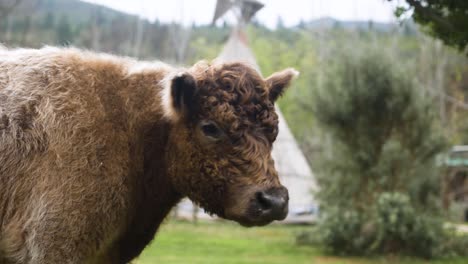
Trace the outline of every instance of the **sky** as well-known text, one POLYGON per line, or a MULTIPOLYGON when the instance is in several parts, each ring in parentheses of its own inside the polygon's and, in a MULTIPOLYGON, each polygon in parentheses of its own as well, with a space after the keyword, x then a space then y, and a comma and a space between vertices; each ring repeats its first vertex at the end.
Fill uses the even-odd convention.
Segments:
MULTIPOLYGON (((302 20, 308 20, 325 17, 330 17, 341 20, 359 20, 381 22, 394 22, 393 9, 394 4, 389 3, 385 0, 259 0, 266 5, 263 9, 259 11, 256 17, 260 22, 271 28, 275 27, 278 20, 278 16, 282 18, 284 25, 289 26, 296 25, 302 20)), ((163 22, 181 22, 188 25, 194 22, 197 24, 209 24, 212 18, 217 0, 84 0, 88 2, 96 3, 129 13, 139 15, 152 21, 157 19, 163 22)), ((233 16, 227 15, 226 19, 231 22, 233 16)))

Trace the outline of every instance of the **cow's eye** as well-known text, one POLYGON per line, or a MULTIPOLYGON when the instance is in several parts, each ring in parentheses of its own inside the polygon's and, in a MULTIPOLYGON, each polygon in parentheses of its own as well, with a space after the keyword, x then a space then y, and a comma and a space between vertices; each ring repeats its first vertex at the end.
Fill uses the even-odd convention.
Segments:
POLYGON ((222 132, 218 127, 216 124, 209 122, 201 125, 201 129, 204 135, 211 138, 216 139, 220 138, 222 136, 222 132))

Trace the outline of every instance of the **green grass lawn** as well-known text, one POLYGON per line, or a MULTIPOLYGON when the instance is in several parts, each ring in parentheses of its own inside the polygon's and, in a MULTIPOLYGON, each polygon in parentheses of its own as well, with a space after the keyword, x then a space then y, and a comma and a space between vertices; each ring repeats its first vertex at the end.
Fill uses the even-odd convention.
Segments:
POLYGON ((371 258, 343 257, 327 256, 319 249, 308 246, 296 246, 294 235, 307 228, 302 226, 291 226, 273 225, 257 228, 245 228, 230 222, 220 222, 210 223, 202 222, 195 225, 191 223, 178 221, 170 221, 163 225, 152 244, 144 251, 138 260, 134 261, 135 264, 165 263, 178 264, 192 264, 201 263, 205 264, 216 263, 224 264, 245 263, 261 263, 276 264, 291 263, 295 264, 308 263, 347 264, 381 264, 402 263, 406 264, 413 263, 418 264, 426 263, 443 264, 447 263, 460 264, 468 264, 468 258, 434 261, 430 261, 416 259, 391 257, 371 258))

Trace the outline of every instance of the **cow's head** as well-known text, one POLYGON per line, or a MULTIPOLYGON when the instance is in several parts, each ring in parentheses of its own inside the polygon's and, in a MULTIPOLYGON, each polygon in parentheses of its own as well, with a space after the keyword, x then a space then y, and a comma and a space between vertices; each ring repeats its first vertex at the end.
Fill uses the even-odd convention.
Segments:
POLYGON ((166 115, 174 124, 170 137, 170 149, 167 153, 174 186, 181 194, 185 195, 209 212, 224 218, 234 220, 245 226, 264 225, 276 220, 284 220, 288 211, 288 191, 280 182, 271 155, 272 145, 278 135, 278 117, 275 112, 274 103, 298 73, 293 68, 276 73, 265 79, 260 76, 254 69, 241 63, 210 65, 206 63, 199 63, 189 69, 171 78, 164 99, 166 115))

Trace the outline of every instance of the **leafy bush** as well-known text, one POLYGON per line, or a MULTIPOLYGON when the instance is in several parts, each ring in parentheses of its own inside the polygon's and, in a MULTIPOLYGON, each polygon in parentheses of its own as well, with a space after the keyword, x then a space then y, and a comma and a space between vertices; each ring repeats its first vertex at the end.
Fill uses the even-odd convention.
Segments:
POLYGON ((370 207, 368 211, 360 211, 335 207, 326 209, 317 228, 313 232, 301 234, 296 241, 301 244, 321 244, 333 254, 362 255, 393 254, 411 255, 426 258, 464 256, 468 255, 468 236, 456 235, 453 229, 444 228, 443 223, 439 218, 418 213, 416 209, 412 206, 408 195, 396 192, 384 192, 379 196, 375 205, 370 207))
POLYGON ((369 243, 368 239, 362 234, 364 221, 362 214, 352 209, 341 209, 337 207, 328 209, 321 220, 320 227, 318 235, 325 248, 335 254, 364 254, 369 243))
POLYGON ((440 248, 440 255, 447 257, 468 256, 468 235, 457 234, 455 230, 452 229, 446 236, 446 238, 440 248))
POLYGON ((393 253, 397 252, 430 258, 440 254, 439 249, 440 245, 443 244, 446 237, 443 228, 443 223, 436 218, 422 214, 418 214, 410 202, 409 196, 404 194, 395 192, 396 193, 382 193, 379 198, 375 207, 375 214, 377 230, 376 231, 376 237, 370 249, 372 252, 387 253, 393 253))

